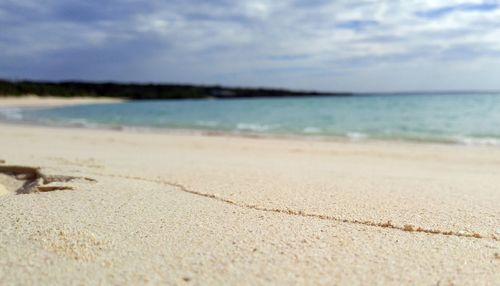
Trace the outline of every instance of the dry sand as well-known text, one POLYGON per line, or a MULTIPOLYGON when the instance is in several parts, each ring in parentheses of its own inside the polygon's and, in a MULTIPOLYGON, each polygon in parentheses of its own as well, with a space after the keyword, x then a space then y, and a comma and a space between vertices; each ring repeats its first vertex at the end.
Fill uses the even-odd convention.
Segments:
POLYGON ((0 96, 0 107, 44 107, 63 106, 85 104, 108 103, 122 102, 126 100, 115 98, 107 98, 99 97, 101 98, 87 97, 74 97, 70 98, 54 97, 49 96, 45 97, 41 97, 33 95, 19 97, 15 96, 9 97, 4 97, 0 96))
POLYGON ((3 165, 40 166, 45 176, 58 175, 93 178, 96 182, 78 179, 45 184, 73 188, 66 190, 16 195, 13 177, 0 176, 0 184, 5 187, 0 199, 0 285, 87 284, 227 284, 252 285, 267 284, 470 285, 500 285, 500 148, 422 144, 367 142, 329 142, 283 139, 258 139, 221 136, 139 133, 101 130, 69 129, 0 124, 0 158, 6 161, 3 165))

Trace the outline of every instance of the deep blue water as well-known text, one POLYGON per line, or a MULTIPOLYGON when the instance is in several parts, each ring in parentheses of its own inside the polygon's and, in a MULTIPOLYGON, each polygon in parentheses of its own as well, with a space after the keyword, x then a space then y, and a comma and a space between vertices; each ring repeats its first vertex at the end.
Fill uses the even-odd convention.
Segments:
POLYGON ((77 125, 92 127, 142 127, 207 130, 250 133, 277 134, 289 134, 309 136, 329 136, 350 138, 354 140, 361 140, 366 138, 450 142, 469 144, 500 144, 500 93, 462 93, 458 94, 425 94, 373 95, 346 97, 339 97, 227 100, 141 101, 101 105, 90 105, 34 110, 19 110, 5 109, 0 112, 0 116, 43 123, 77 125))

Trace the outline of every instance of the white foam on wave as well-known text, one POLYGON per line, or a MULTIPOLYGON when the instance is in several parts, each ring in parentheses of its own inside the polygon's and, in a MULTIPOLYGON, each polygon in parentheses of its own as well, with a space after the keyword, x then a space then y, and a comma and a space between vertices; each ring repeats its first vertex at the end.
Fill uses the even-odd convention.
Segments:
POLYGON ((347 135, 348 138, 353 141, 359 141, 367 138, 368 136, 367 134, 356 132, 348 132, 347 135))
POLYGON ((22 120, 23 118, 22 111, 20 108, 12 107, 4 107, 0 108, 0 117, 2 117, 9 120, 22 120))
POLYGON ((312 134, 316 133, 320 133, 321 131, 321 129, 316 127, 307 127, 303 129, 303 132, 306 133, 312 134))
POLYGON ((480 138, 464 137, 459 137, 455 140, 460 144, 474 146, 500 146, 500 139, 498 138, 484 137, 480 138))
POLYGON ((243 131, 264 132, 270 130, 272 127, 268 125, 255 124, 251 123, 240 123, 236 126, 238 130, 243 131))

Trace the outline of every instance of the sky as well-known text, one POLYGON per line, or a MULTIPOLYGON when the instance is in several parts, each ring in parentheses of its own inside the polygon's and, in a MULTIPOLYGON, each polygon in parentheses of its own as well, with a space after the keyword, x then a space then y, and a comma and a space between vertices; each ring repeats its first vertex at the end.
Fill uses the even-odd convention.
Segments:
POLYGON ((0 0, 0 78, 13 79, 115 81, 170 83, 217 84, 233 86, 276 87, 307 90, 338 91, 491 90, 500 90, 500 1, 420 0, 206 0, 84 0, 0 0))

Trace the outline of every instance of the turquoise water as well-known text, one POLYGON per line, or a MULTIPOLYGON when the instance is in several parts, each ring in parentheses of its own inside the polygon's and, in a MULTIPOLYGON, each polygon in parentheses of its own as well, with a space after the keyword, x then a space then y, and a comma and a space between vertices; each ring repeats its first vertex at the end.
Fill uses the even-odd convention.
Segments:
POLYGON ((459 94, 427 94, 371 95, 344 97, 299 98, 231 100, 142 101, 100 105, 87 105, 58 108, 31 110, 3 110, 0 114, 11 119, 34 121, 47 124, 56 124, 77 125, 91 127, 138 127, 207 130, 243 133, 272 134, 288 134, 308 136, 328 136, 349 138, 353 140, 380 139, 431 141, 495 145, 500 144, 500 93, 461 93, 459 94))

